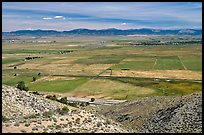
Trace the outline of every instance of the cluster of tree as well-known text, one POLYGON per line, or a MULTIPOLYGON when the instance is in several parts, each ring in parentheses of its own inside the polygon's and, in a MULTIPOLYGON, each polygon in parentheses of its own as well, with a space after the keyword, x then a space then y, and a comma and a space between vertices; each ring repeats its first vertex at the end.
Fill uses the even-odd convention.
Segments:
POLYGON ((146 45, 176 45, 191 44, 200 44, 203 42, 201 41, 179 41, 167 42, 155 41, 149 42, 150 41, 146 42, 144 42, 132 43, 128 44, 133 46, 146 45))
POLYGON ((71 101, 73 102, 68 102, 67 104, 74 107, 78 107, 79 106, 84 107, 89 105, 89 102, 83 102, 71 101))
POLYGON ((39 91, 35 91, 31 93, 33 93, 34 94, 39 95, 41 94, 37 92, 39 91))
MULTIPOLYGON (((59 99, 57 99, 56 95, 47 95, 46 98, 48 98, 48 99, 56 101, 61 103, 75 107, 81 106, 82 107, 88 106, 90 104, 87 102, 79 102, 75 101, 69 102, 67 101, 67 97, 63 97, 59 99)), ((93 102, 95 99, 90 100, 93 102)))
POLYGON ((27 57, 24 59, 29 60, 38 58, 42 58, 44 57, 40 57, 36 56, 37 57, 27 57))
POLYGON ((57 97, 56 96, 56 95, 51 96, 53 95, 48 95, 45 97, 51 100, 58 101, 57 97))
POLYGON ((67 51, 61 51, 58 53, 63 54, 74 52, 72 51, 74 50, 69 50, 67 51))
POLYGON ((19 81, 17 84, 16 88, 17 88, 24 91, 28 91, 29 90, 28 87, 25 86, 25 82, 23 81, 19 81))
POLYGON ((202 41, 179 41, 177 42, 168 42, 168 44, 202 44, 202 41))

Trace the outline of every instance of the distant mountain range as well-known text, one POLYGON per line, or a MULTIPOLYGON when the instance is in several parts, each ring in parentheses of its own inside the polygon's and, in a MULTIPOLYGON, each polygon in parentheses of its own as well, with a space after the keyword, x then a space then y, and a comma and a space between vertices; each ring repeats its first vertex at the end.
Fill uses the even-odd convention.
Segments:
POLYGON ((4 36, 9 35, 37 35, 41 36, 46 35, 132 35, 136 34, 147 35, 202 35, 202 30, 190 29, 171 30, 150 29, 145 28, 141 29, 131 29, 123 30, 112 28, 110 29, 95 30, 87 29, 76 29, 68 31, 64 31, 48 30, 21 30, 9 32, 2 32, 3 37, 4 36))

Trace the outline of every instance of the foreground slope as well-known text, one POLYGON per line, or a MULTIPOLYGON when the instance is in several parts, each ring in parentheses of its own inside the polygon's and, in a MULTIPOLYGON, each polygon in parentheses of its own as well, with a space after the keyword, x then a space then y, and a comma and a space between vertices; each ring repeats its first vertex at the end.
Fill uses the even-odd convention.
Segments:
POLYGON ((128 101, 109 106, 105 105, 91 106, 83 108, 72 108, 68 105, 69 111, 62 114, 62 109, 65 105, 57 102, 51 101, 40 96, 25 92, 12 87, 3 85, 2 94, 3 104, 3 117, 2 125, 3 132, 69 132, 121 132, 152 133, 163 133, 167 132, 176 133, 202 133, 202 92, 198 92, 183 96, 161 96, 137 98, 133 100, 128 101))
POLYGON ((3 85, 2 88, 2 131, 5 132, 50 132, 54 133, 59 132, 69 132, 67 133, 74 132, 129 132, 122 128, 121 125, 114 122, 102 116, 98 115, 92 110, 87 111, 83 109, 75 108, 68 106, 62 104, 57 102, 51 101, 41 96, 32 94, 9 86, 3 85), (64 106, 70 108, 67 111, 63 110, 64 106))
POLYGON ((163 133, 167 132, 176 133, 192 133, 190 132, 201 133, 202 131, 202 93, 200 92, 198 93, 194 93, 189 95, 181 96, 171 96, 167 97, 163 96, 159 97, 150 97, 140 98, 122 103, 112 106, 102 106, 98 108, 99 112, 105 116, 114 119, 114 120, 134 129, 135 132, 150 133, 163 133))

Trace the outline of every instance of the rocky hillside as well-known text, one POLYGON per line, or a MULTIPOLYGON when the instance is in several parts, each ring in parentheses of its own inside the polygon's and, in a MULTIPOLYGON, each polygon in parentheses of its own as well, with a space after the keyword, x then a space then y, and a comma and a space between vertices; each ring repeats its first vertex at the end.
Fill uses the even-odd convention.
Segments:
POLYGON ((36 132, 47 132, 51 133, 62 132, 66 133, 83 132, 116 132, 114 133, 121 132, 130 132, 130 131, 123 129, 121 125, 96 113, 96 111, 92 110, 86 110, 78 108, 67 106, 58 102, 52 101, 47 99, 42 96, 30 93, 8 86, 3 85, 2 88, 2 131, 5 132, 24 132, 22 133, 29 132, 27 133, 36 132))
POLYGON ((137 132, 144 133, 182 133, 202 133, 202 92, 198 93, 194 93, 189 95, 183 96, 161 97, 150 97, 140 98, 130 101, 110 106, 102 106, 98 107, 98 110, 101 110, 100 113, 107 117, 111 118, 120 123, 132 128, 137 132))
POLYGON ((113 105, 100 105, 77 108, 65 105, 58 102, 49 100, 40 95, 36 95, 8 86, 2 85, 2 128, 3 132, 46 132, 53 133, 60 132, 64 133, 87 132, 101 133, 105 132, 118 133, 125 132, 148 133, 202 133, 202 94, 201 92, 183 96, 169 96, 147 97, 140 98, 113 105))

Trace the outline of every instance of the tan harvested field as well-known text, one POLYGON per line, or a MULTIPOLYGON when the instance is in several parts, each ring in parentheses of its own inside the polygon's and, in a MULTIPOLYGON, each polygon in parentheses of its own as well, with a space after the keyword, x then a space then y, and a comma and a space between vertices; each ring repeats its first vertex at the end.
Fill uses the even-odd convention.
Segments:
MULTIPOLYGON (((112 70, 112 74, 111 76, 119 76, 134 77, 151 78, 158 78, 175 79, 179 79, 196 80, 202 80, 202 72, 198 71, 182 70, 156 70, 140 71, 131 70, 126 71, 120 70, 112 70)), ((104 73, 99 76, 110 76, 110 74, 111 73, 104 73)))
POLYGON ((32 82, 30 83, 34 83, 46 81, 60 80, 72 80, 76 79, 73 77, 69 77, 55 76, 45 76, 47 77, 43 77, 34 82, 32 82))
POLYGON ((110 99, 111 96, 112 98, 113 99, 125 99, 127 95, 132 96, 132 97, 144 95, 151 94, 155 92, 154 90, 149 88, 137 87, 127 84, 122 84, 119 82, 108 80, 101 79, 99 80, 91 80, 77 88, 72 92, 66 93, 63 94, 68 96, 87 97, 92 97, 110 99), (124 92, 124 95, 120 94, 120 91, 124 92))

